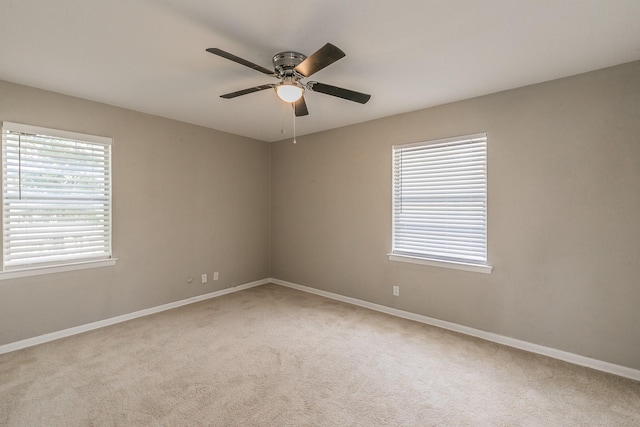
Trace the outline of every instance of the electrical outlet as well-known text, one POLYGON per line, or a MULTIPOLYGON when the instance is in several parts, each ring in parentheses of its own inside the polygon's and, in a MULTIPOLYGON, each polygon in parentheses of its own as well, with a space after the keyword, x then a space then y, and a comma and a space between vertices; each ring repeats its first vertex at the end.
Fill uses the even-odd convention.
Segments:
POLYGON ((219 279, 219 274, 218 272, 214 272, 214 276, 213 279, 214 281, 219 279))
POLYGON ((393 286, 393 295, 395 296, 399 296, 399 286, 393 286))
POLYGON ((208 279, 208 278, 206 273, 201 275, 201 283, 203 284, 207 283, 208 279))

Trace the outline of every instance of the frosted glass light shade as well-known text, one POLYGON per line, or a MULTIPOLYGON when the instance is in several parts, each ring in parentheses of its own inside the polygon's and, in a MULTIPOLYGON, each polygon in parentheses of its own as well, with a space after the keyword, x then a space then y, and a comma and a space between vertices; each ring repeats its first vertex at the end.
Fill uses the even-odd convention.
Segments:
POLYGON ((295 102, 301 98, 303 94, 303 89, 300 85, 283 83, 276 86, 276 90, 277 94, 282 100, 286 102, 291 103, 295 102))

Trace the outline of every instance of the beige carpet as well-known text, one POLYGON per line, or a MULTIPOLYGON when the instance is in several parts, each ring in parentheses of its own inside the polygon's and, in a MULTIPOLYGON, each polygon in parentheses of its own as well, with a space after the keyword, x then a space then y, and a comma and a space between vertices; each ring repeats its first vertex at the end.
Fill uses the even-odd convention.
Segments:
POLYGON ((0 356, 0 426, 198 426, 588 426, 640 426, 640 383, 420 324, 274 285, 267 285, 0 356))

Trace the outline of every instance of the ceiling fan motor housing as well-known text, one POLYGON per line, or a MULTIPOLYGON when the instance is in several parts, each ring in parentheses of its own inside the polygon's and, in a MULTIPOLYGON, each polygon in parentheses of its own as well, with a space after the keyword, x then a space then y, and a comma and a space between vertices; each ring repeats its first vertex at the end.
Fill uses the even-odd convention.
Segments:
POLYGON ((272 60, 275 70, 281 78, 293 75, 295 71, 295 67, 302 62, 308 57, 298 52, 288 51, 284 51, 286 52, 281 52, 274 55, 272 60))

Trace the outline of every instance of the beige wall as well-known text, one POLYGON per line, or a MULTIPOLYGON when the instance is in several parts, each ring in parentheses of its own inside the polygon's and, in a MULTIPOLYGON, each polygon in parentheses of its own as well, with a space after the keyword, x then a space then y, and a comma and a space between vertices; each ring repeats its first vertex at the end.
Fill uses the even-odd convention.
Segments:
POLYGON ((285 140, 272 145, 272 277, 404 310, 637 369, 640 363, 640 61, 617 67, 298 138, 298 145, 285 140), (391 145, 480 132, 488 132, 488 257, 495 270, 489 275, 388 261, 387 254, 391 247, 391 145), (400 285, 401 297, 392 298, 391 285, 400 285))
POLYGON ((116 266, 0 281, 0 345, 43 334, 171 302, 268 277, 270 272, 269 245, 269 196, 270 144, 175 121, 0 81, 0 120, 10 121, 111 137, 114 141, 113 154, 113 253, 119 260, 116 266), (205 286, 199 282, 201 273, 209 273, 210 281, 205 286), (214 270, 220 272, 220 281, 211 281, 214 270), (194 278, 192 285, 185 282, 188 275, 194 278))
POLYGON ((272 145, 183 123, 0 81, 0 120, 114 137, 114 253, 119 259, 117 266, 0 281, 0 345, 257 280, 269 276, 634 368, 640 370, 640 150, 640 61, 609 69, 298 138, 297 146, 286 140, 272 145), (495 271, 490 275, 393 262, 386 255, 391 246, 391 145, 486 131, 489 138, 489 259, 495 271), (200 273, 221 272, 220 281, 199 284, 200 273), (401 286, 401 297, 391 297, 391 285, 401 286))

